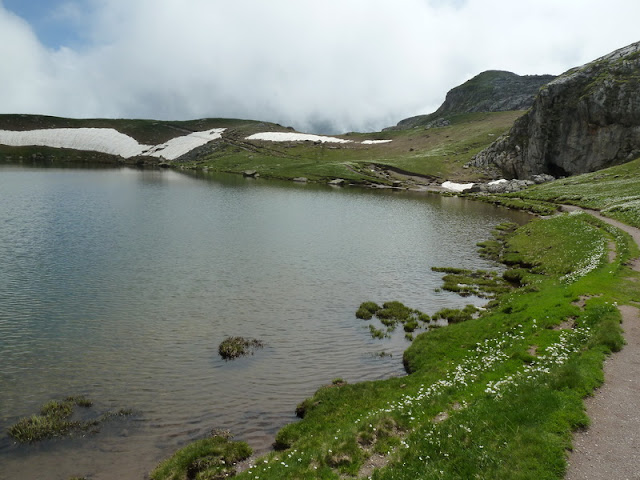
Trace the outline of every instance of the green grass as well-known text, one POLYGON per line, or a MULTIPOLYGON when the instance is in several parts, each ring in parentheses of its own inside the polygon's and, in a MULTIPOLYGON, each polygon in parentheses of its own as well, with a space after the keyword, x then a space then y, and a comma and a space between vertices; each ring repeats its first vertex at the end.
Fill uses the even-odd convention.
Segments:
POLYGON ((234 475, 236 463, 249 457, 253 450, 244 442, 234 442, 224 435, 214 435, 214 436, 196 441, 177 451, 174 455, 157 466, 149 477, 153 480, 221 480, 234 475))
POLYGON ((591 173, 571 177, 532 187, 521 192, 507 195, 507 197, 574 205, 594 209, 601 210, 603 214, 633 226, 640 227, 640 158, 632 162, 591 173))
POLYGON ((332 178, 343 178, 354 182, 383 181, 377 176, 373 175, 368 165, 374 164, 434 178, 449 179, 467 179, 475 174, 463 168, 470 159, 508 129, 523 112, 500 112, 458 115, 452 118, 451 126, 427 129, 421 127, 405 131, 395 131, 367 133, 350 133, 340 136, 354 142, 345 144, 314 144, 310 142, 248 142, 236 135, 233 140, 222 144, 209 154, 188 165, 193 168, 207 167, 210 171, 240 173, 246 170, 257 170, 263 178, 291 179, 297 177, 306 177, 311 181, 322 181, 332 178), (391 143, 374 145, 361 145, 361 140, 374 139, 392 139, 391 143))
POLYGON ((546 216, 551 215, 557 212, 559 207, 551 202, 519 198, 502 195, 490 195, 464 194, 461 196, 467 196, 476 200, 495 205, 512 209, 527 211, 534 214, 546 216))
MULTIPOLYGON (((602 365, 605 355, 622 347, 619 310, 614 305, 637 297, 637 288, 625 279, 633 274, 623 264, 637 252, 628 235, 593 220, 589 215, 565 215, 535 221, 505 236, 501 255, 531 266, 518 270, 524 286, 503 294, 490 310, 476 318, 419 334, 404 355, 408 377, 322 388, 305 402, 304 420, 284 427, 277 435, 278 450, 258 460, 249 470, 238 474, 238 479, 341 478, 366 474, 376 479, 459 478, 561 479, 564 475, 566 450, 571 447, 571 431, 587 424, 581 399, 602 382, 602 365), (373 472, 364 469, 367 458, 375 453, 382 454, 386 460, 373 472), (607 254, 598 247, 615 241, 618 255, 613 263, 607 263, 607 254), (575 302, 580 296, 592 296, 582 310, 575 302), (571 318, 573 328, 560 328, 571 318)), ((394 302, 386 307, 401 318, 406 311, 394 302)))

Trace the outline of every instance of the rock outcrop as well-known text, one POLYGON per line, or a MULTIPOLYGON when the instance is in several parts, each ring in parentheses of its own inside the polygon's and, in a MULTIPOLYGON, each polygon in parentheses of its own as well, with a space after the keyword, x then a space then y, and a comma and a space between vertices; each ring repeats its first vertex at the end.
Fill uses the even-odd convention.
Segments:
POLYGON ((497 168, 506 176, 512 178, 530 178, 534 175, 543 173, 555 176, 565 176, 589 172, 630 161, 640 156, 640 41, 613 52, 586 65, 568 71, 542 88, 536 98, 532 109, 517 120, 508 134, 498 139, 489 147, 477 155, 470 165, 482 168, 497 168))
POLYGON ((556 78, 551 75, 533 75, 521 76, 507 71, 485 71, 461 85, 449 91, 444 102, 434 113, 427 115, 420 115, 402 120, 394 127, 390 127, 391 130, 399 130, 413 128, 417 126, 431 127, 448 125, 447 117, 457 114, 479 112, 489 112, 523 110, 530 108, 540 87, 556 78))

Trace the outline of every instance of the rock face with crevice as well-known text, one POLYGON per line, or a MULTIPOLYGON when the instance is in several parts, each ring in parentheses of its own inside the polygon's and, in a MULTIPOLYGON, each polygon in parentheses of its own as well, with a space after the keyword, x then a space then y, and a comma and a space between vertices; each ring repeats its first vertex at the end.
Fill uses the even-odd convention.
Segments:
POLYGON ((502 174, 511 178, 528 178, 536 174, 548 174, 556 176, 565 176, 589 172, 630 161, 640 156, 640 41, 613 52, 581 67, 570 70, 541 88, 531 109, 516 122, 508 134, 501 137, 473 159, 470 165, 483 168, 497 168, 502 174))

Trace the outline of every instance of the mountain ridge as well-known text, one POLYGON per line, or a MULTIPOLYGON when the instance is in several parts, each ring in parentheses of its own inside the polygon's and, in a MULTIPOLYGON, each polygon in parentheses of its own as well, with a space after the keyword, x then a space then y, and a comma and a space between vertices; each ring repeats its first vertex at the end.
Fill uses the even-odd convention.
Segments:
POLYGON ((542 86, 556 78, 552 75, 527 75, 521 76, 511 72, 499 70, 488 70, 481 73, 460 85, 451 89, 447 94, 444 102, 436 111, 430 114, 411 117, 401 120, 397 125, 383 130, 400 130, 418 127, 447 126, 449 116, 466 113, 526 110, 532 106, 537 92, 542 86))

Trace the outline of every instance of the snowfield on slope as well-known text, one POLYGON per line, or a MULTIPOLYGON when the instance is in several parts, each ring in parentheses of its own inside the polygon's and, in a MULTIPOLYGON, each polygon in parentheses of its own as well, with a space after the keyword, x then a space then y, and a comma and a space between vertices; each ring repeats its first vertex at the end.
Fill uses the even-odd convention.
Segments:
POLYGON ((25 131, 18 131, 0 130, 0 144, 11 146, 41 146, 99 152, 129 158, 140 155, 162 157, 168 160, 173 160, 208 142, 221 138, 224 128, 218 128, 194 133, 174 138, 165 143, 157 145, 147 145, 141 144, 131 137, 110 128, 60 128, 25 131))
POLYGON ((293 132, 263 132, 261 133, 257 133, 245 138, 245 140, 257 140, 278 142, 297 141, 310 141, 326 143, 351 143, 351 140, 346 140, 334 137, 316 135, 293 132))
MULTIPOLYGON (((301 133, 295 132, 260 132, 245 138, 245 140, 254 140, 278 142, 307 141, 326 143, 353 143, 353 140, 347 140, 335 137, 301 133)), ((360 143, 367 145, 388 143, 393 140, 365 140, 360 143)))

